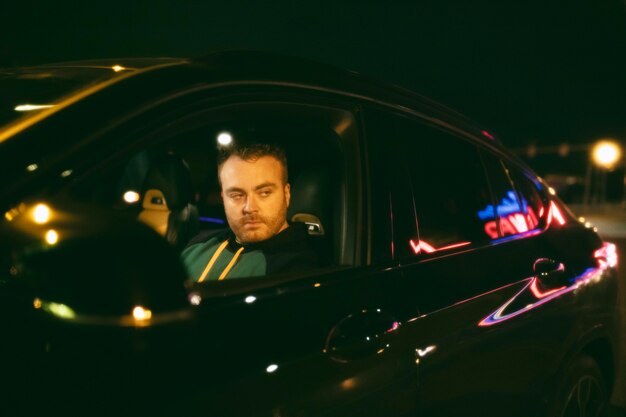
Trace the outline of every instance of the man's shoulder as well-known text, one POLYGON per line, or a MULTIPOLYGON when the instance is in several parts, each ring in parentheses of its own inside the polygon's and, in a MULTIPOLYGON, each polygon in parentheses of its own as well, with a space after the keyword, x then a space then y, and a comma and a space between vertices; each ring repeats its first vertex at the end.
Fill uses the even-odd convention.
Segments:
POLYGON ((287 228, 264 243, 267 248, 281 248, 287 245, 306 243, 311 242, 311 237, 307 231, 306 224, 297 222, 290 224, 287 228))
POLYGON ((326 257, 325 255, 327 242, 323 239, 309 235, 305 224, 301 223, 293 223, 285 230, 268 241, 264 247, 264 251, 267 257, 268 267, 268 273, 285 272, 307 270, 327 265, 326 257))

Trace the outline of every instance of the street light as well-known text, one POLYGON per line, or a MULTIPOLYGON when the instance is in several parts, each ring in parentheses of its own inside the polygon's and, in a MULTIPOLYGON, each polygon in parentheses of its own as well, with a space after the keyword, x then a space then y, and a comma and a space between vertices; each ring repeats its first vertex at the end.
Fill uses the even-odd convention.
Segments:
POLYGON ((609 170, 614 168, 617 163, 621 158, 622 152, 621 146, 616 141, 610 140, 600 140, 592 147, 592 158, 595 164, 600 167, 609 170))
MULTIPOLYGON (((594 199, 596 203, 604 203, 606 191, 606 178, 607 172, 613 170, 622 157, 622 147, 617 141, 610 139, 601 139, 591 146, 591 156, 590 160, 598 169, 596 177, 596 194, 594 199)), ((586 206, 590 201, 591 194, 592 170, 592 165, 590 162, 588 166, 585 184, 585 192, 584 201, 586 206)))

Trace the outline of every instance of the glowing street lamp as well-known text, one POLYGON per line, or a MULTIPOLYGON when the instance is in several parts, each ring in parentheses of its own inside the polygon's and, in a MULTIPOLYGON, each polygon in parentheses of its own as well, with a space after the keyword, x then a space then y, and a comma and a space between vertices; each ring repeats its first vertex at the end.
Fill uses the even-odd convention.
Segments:
POLYGON ((609 170, 613 168, 621 158, 622 154, 621 146, 617 142, 610 140, 600 140, 592 147, 592 159, 595 164, 600 167, 609 170))

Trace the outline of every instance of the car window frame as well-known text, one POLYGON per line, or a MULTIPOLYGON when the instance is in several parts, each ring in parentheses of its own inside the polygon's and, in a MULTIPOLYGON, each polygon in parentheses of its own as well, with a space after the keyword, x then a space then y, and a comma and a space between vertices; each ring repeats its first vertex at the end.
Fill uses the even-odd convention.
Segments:
MULTIPOLYGON (((346 204, 342 204, 343 212, 341 218, 352 220, 342 222, 343 234, 342 241, 346 251, 341 260, 349 259, 350 267, 359 267, 366 258, 365 252, 369 238, 362 225, 366 209, 363 200, 365 193, 363 183, 361 147, 362 136, 358 126, 358 107, 350 100, 339 95, 300 88, 271 85, 260 83, 257 86, 246 84, 244 89, 240 84, 233 86, 207 87, 201 90, 193 89, 186 98, 190 106, 205 107, 208 112, 214 111, 216 102, 224 106, 255 103, 260 104, 296 105, 310 108, 317 107, 329 112, 350 114, 352 118, 352 125, 343 127, 350 131, 345 133, 343 146, 348 146, 350 151, 346 150, 345 155, 350 155, 351 161, 344 160, 342 166, 349 171, 345 173, 346 181, 353 181, 346 186, 347 190, 346 204)), ((184 123, 178 119, 182 111, 179 105, 162 115, 155 114, 161 106, 148 106, 142 111, 135 111, 131 117, 124 116, 121 120, 116 120, 112 128, 99 131, 97 136, 90 137, 90 141, 99 141, 110 139, 118 144, 109 144, 110 149, 117 149, 99 163, 71 180, 84 180, 96 174, 103 166, 114 164, 140 149, 151 140, 150 136, 164 134, 160 130, 174 129, 170 123, 184 123), (139 126, 119 134, 120 130, 138 124, 139 126), (145 121, 146 116, 153 121, 148 124, 137 120, 145 121), (128 140, 134 136, 135 140, 128 140)), ((346 265, 332 265, 328 270, 345 269, 346 265)), ((178 102, 186 95, 180 93, 173 96, 178 102)), ((153 142, 150 146, 154 147, 158 144, 153 142)), ((158 142, 166 142, 165 138, 158 142)))

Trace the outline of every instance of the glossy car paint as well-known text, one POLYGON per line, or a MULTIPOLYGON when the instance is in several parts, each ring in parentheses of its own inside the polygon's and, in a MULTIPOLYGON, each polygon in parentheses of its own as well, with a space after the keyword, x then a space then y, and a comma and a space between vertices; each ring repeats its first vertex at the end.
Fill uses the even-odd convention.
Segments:
POLYGON ((568 362, 582 351, 596 359, 610 384, 615 364, 616 276, 609 249, 591 229, 578 222, 554 196, 543 190, 544 207, 557 207, 539 231, 477 247, 462 247, 399 260, 391 248, 412 247, 392 220, 394 209, 384 203, 392 190, 408 186, 397 166, 381 163, 385 139, 368 118, 368 108, 386 108, 464 135, 485 150, 530 172, 506 153, 485 129, 420 96, 349 73, 297 60, 252 53, 221 53, 196 61, 179 61, 138 70, 79 97, 68 98, 64 105, 17 122, 1 132, 0 161, 6 169, 0 200, 6 213, 1 242, 3 269, 0 290, 5 363, 9 369, 2 403, 7 415, 89 411, 93 415, 337 416, 356 415, 541 415, 547 413, 568 362), (100 171, 162 119, 173 120, 200 109, 248 100, 305 103, 336 108, 353 113, 359 138, 352 143, 349 183, 351 204, 342 218, 346 231, 343 265, 299 275, 225 281, 219 285, 188 285, 174 252, 146 227, 89 207, 66 204, 60 194, 66 183, 100 171), (545 288, 533 271, 534 262, 545 257, 565 264, 566 284, 560 288, 545 288), (41 200, 59 215, 48 224, 59 234, 59 243, 42 245, 42 230, 27 217, 41 200), (135 305, 152 309, 148 321, 131 315, 135 305), (69 180, 59 174, 70 169, 75 173, 69 180), (33 173, 23 169, 33 163, 39 167, 33 173))

